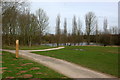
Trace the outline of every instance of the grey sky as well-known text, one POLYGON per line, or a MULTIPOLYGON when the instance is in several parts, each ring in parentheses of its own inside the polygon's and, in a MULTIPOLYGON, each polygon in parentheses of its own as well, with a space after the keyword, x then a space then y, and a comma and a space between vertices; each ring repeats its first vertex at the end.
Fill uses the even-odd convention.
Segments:
POLYGON ((74 15, 78 18, 79 17, 83 24, 82 23, 83 27, 82 29, 84 32, 85 28, 85 22, 84 24, 85 19, 83 18, 85 18, 85 14, 89 12, 90 11, 94 12, 98 18, 99 25, 99 29, 102 30, 103 24, 103 20, 105 16, 108 20, 108 25, 111 26, 117 26, 118 24, 118 3, 116 2, 32 2, 31 5, 31 12, 35 13, 36 10, 40 8, 42 8, 47 14, 49 18, 49 27, 50 25, 49 32, 51 33, 55 33, 56 17, 59 13, 61 17, 61 27, 63 30, 63 26, 64 18, 67 18, 67 24, 68 32, 71 32, 72 26, 72 19, 74 15))

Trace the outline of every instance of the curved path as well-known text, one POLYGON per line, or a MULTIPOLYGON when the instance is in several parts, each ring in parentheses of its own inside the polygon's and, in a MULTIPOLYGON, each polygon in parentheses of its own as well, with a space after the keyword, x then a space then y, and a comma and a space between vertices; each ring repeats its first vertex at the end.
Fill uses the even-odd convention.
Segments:
MULTIPOLYGON (((55 48, 40 50, 21 50, 19 51, 19 55, 23 57, 34 61, 44 65, 58 72, 59 73, 60 73, 70 78, 116 78, 110 75, 94 71, 83 67, 79 65, 77 65, 73 63, 71 63, 67 61, 63 60, 50 57, 36 54, 32 53, 29 52, 34 51, 45 51, 52 50, 61 49, 65 47, 57 47, 59 48, 55 48)), ((6 51, 10 52, 15 53, 15 50, 5 50, 5 49, 2 51, 6 51)))

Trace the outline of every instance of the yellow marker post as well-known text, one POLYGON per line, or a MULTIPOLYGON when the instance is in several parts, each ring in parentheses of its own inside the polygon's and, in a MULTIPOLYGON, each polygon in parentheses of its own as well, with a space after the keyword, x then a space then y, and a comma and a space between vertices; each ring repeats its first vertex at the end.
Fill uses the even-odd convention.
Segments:
POLYGON ((19 40, 16 40, 16 58, 20 57, 19 56, 19 40))

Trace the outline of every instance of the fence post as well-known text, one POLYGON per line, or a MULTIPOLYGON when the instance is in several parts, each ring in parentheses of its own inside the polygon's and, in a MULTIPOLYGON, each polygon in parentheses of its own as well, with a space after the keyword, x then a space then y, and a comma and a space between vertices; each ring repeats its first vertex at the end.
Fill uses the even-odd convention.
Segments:
POLYGON ((16 58, 20 57, 19 56, 19 40, 16 40, 16 58))

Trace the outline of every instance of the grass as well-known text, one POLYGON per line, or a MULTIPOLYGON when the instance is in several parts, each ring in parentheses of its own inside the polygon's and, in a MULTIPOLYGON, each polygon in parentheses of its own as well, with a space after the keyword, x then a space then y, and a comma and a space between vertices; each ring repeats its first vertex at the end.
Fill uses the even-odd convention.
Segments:
MULTIPOLYGON (((35 50, 44 49, 53 48, 53 47, 45 45, 41 45, 39 46, 30 46, 32 47, 24 46, 19 46, 20 50, 35 50)), ((10 46, 4 45, 6 46, 2 46, 2 49, 6 49, 15 50, 15 46, 10 46)))
POLYGON ((63 49, 50 51, 40 52, 32 52, 34 53, 47 56, 53 57, 65 60, 71 62, 72 62, 85 67, 98 71, 109 74, 113 75, 118 77, 118 47, 110 47, 94 46, 69 46, 71 47, 67 47, 63 49), (83 51, 77 50, 75 49, 83 49, 83 51))
POLYGON ((2 68, 3 73, 2 74, 2 78, 29 78, 27 77, 32 78, 43 78, 39 80, 44 80, 44 79, 46 80, 46 78, 51 78, 50 80, 54 80, 52 78, 59 78, 63 79, 64 78, 69 80, 68 78, 63 75, 56 72, 44 66, 32 61, 24 59, 25 58, 20 58, 16 59, 14 54, 7 52, 3 51, 2 55, 1 53, 2 57, 2 66, 3 70, 2 68))

